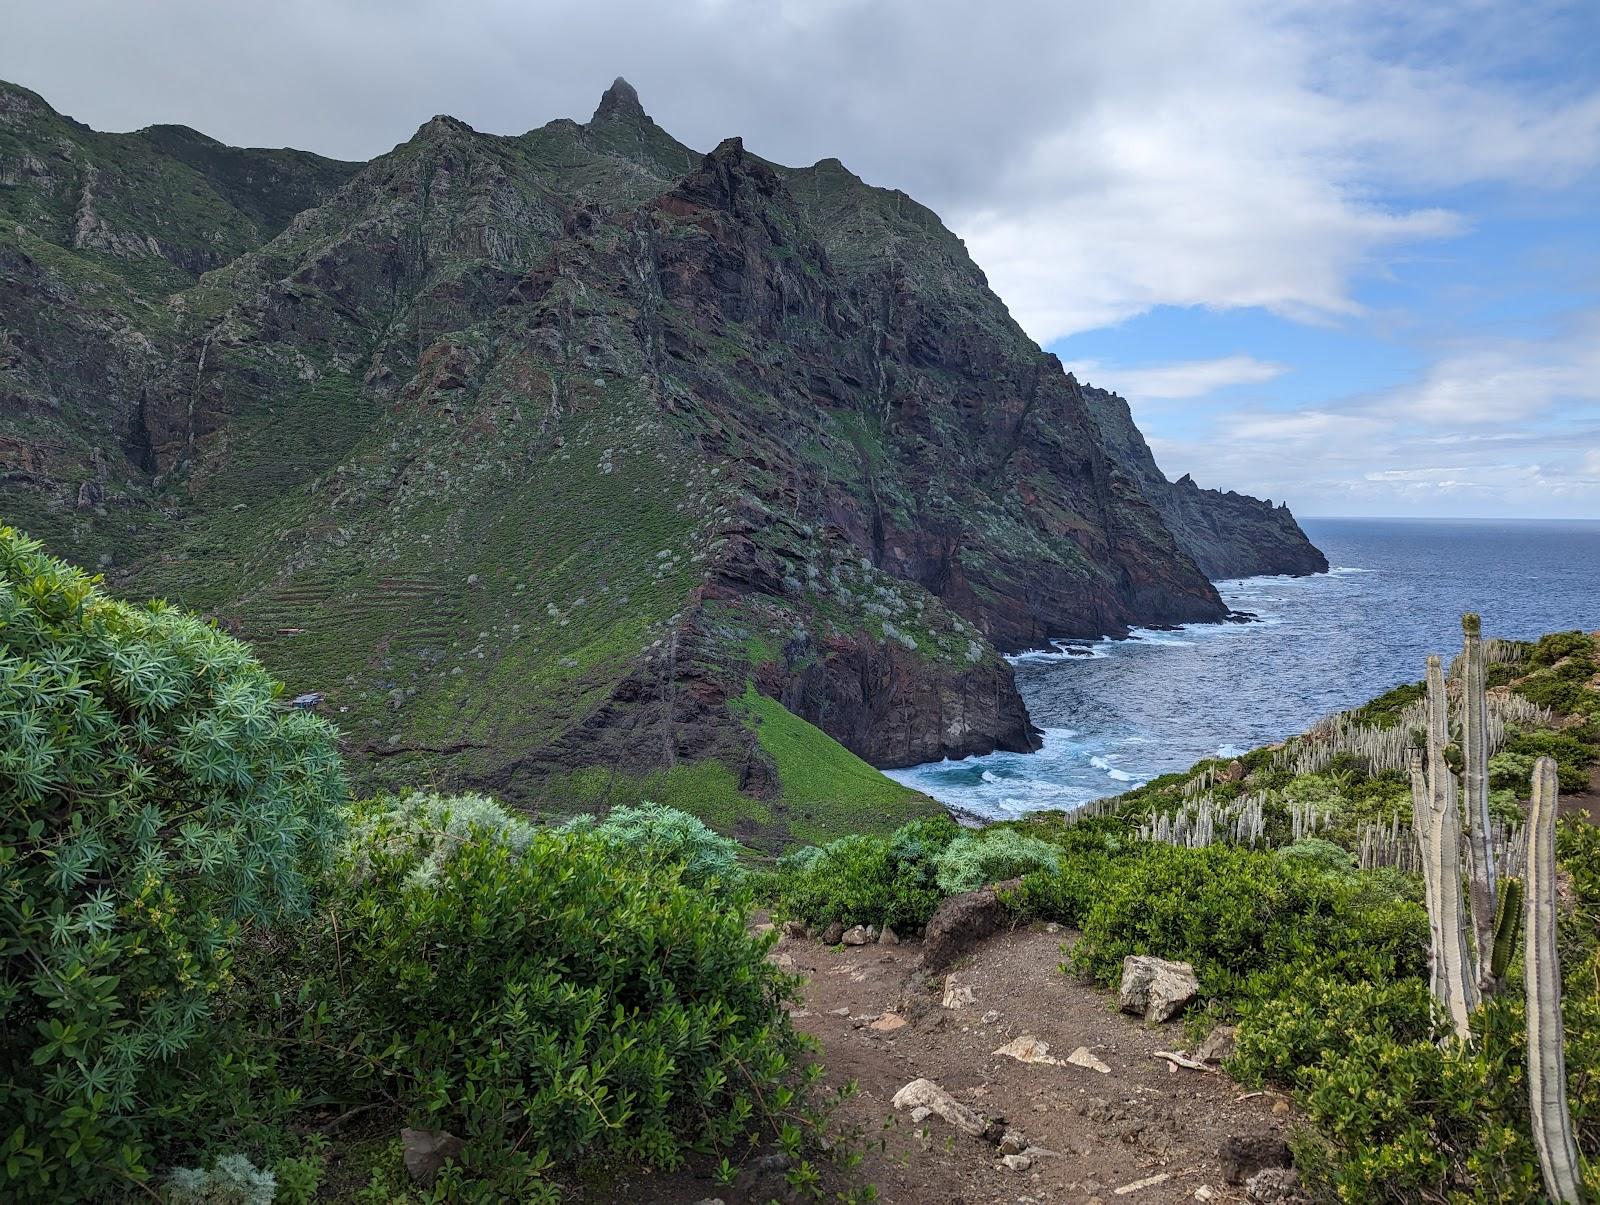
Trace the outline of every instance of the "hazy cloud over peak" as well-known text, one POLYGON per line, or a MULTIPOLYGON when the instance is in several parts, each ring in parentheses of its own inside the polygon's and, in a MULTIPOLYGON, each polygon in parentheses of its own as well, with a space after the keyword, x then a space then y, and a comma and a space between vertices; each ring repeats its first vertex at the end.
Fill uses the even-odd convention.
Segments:
MULTIPOLYGON (((1378 0, 1137 0, 1116 4, 1026 0, 977 6, 952 0, 471 0, 280 0, 272 4, 12 0, 0 49, 0 75, 38 89, 58 108, 103 129, 177 120, 234 144, 298 146, 350 159, 382 153, 438 112, 493 133, 517 133, 562 115, 586 119, 603 89, 620 73, 663 127, 702 150, 736 133, 758 154, 794 164, 835 156, 870 182, 903 189, 934 208, 966 241, 1023 326, 1070 361, 1106 365, 1094 379, 1135 401, 1192 400, 1185 426, 1148 414, 1173 469, 1326 507, 1381 484, 1351 469, 1325 490, 1323 464, 1296 479, 1228 459, 1217 439, 1297 437, 1379 395, 1421 438, 1534 418, 1547 424, 1593 402, 1593 361, 1559 339, 1560 315, 1600 305, 1592 272, 1560 290, 1527 279, 1535 252, 1545 251, 1548 281, 1578 252, 1600 262, 1594 230, 1600 150, 1600 7, 1587 0, 1535 0, 1516 6, 1457 0, 1391 6, 1378 0), (1332 330, 1366 348, 1319 360, 1296 330, 1332 330), (1480 275, 1493 256, 1521 275, 1520 293, 1480 275), (1199 336, 1228 314, 1254 316, 1208 347, 1199 336), (1351 355, 1386 367, 1386 384, 1352 370, 1351 355), (1214 391, 1256 390, 1246 413, 1214 391), (1194 416, 1209 406, 1210 430, 1194 429, 1194 416), (1117 328, 1149 335, 1129 348, 1117 328), (1534 246, 1547 230, 1558 251, 1534 246)), ((1542 480, 1575 480, 1587 449, 1578 448, 1542 480)))

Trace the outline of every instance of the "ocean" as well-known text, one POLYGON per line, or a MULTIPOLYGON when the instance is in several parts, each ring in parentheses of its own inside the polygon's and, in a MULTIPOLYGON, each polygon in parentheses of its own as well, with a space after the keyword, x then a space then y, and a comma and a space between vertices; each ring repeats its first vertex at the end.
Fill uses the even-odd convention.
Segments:
POLYGON ((1128 640, 1063 643, 1054 651, 1014 657, 1018 686, 1045 741, 1042 751, 1028 755, 1002 753, 890 771, 891 776, 960 809, 996 819, 1042 809, 1074 807, 1212 756, 1228 756, 1302 731, 1323 715, 1361 703, 1397 684, 1421 679, 1427 654, 1459 650, 1461 612, 1479 611, 1486 635, 1530 639, 1551 630, 1600 628, 1600 521, 1429 520, 1324 518, 1301 521, 1332 567, 1330 573, 1307 578, 1257 577, 1216 583, 1229 607, 1257 614, 1258 623, 1189 625, 1173 632, 1136 630, 1128 640))

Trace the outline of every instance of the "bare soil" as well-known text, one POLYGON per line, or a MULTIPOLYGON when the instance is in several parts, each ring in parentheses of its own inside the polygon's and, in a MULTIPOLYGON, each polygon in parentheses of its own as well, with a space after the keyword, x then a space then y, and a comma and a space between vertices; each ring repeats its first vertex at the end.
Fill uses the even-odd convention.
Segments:
MULTIPOLYGON (((855 1079, 860 1091, 840 1109, 836 1120, 862 1134, 866 1157, 850 1175, 829 1174, 830 1188, 872 1182, 884 1202, 951 1205, 1115 1202, 1155 1205, 1194 1200, 1197 1188, 1208 1185, 1217 1201, 1244 1201, 1243 1189, 1224 1184, 1218 1149, 1228 1135, 1282 1134, 1290 1118, 1287 1103, 1272 1093, 1248 1093, 1222 1072, 1174 1068, 1155 1053, 1189 1049, 1180 1022, 1155 1026, 1117 1012, 1114 997, 1061 971, 1064 948, 1076 935, 1036 924, 994 936, 950 970, 957 984, 971 986, 973 1001, 956 1010, 943 1007, 944 976, 920 976, 918 943, 837 948, 785 937, 771 955, 808 980, 793 1016, 799 1028, 817 1037, 831 1086, 855 1079), (992 1142, 963 1133, 934 1115, 919 1124, 890 1104, 897 1091, 916 1078, 928 1078, 989 1119, 1003 1117, 1035 1147, 1045 1149, 1025 1171, 1007 1168, 992 1142), (1074 1065, 1025 1064, 993 1052, 1024 1033, 1048 1043, 1050 1057, 1064 1059, 1081 1045, 1110 1069, 1105 1073, 1074 1065)), ((782 1172, 747 1173, 733 1186, 717 1186, 702 1169, 669 1177, 628 1177, 587 1199, 681 1204, 717 1198, 729 1204, 783 1199, 782 1172)))

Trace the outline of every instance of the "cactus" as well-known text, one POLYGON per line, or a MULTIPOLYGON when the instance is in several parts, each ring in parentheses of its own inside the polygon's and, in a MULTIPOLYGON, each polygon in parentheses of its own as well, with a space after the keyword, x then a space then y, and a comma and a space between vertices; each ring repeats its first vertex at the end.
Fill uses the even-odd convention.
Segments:
POLYGON ((1523 885, 1520 879, 1504 880, 1499 894, 1500 906, 1493 940, 1489 982, 1495 985, 1504 978, 1515 952, 1522 914, 1523 885))
POLYGON ((1480 990, 1490 989, 1490 952, 1495 941, 1496 869, 1488 799, 1486 673, 1479 615, 1467 612, 1461 619, 1464 639, 1461 682, 1461 722, 1464 792, 1462 804, 1470 854, 1470 880, 1469 897, 1480 990))
POLYGON ((1557 766, 1552 758, 1542 757, 1535 763, 1528 825, 1526 898, 1524 903, 1526 956, 1525 971, 1529 1090, 1534 1138, 1548 1195, 1557 1202, 1580 1202, 1581 1192, 1577 1152, 1566 1095, 1560 967, 1556 945, 1556 901, 1555 830, 1558 784, 1557 766))
POLYGON ((1425 775, 1413 767, 1413 803, 1424 853, 1424 870, 1430 917, 1431 954, 1435 995, 1446 1008, 1455 1031, 1462 1040, 1470 1039, 1470 1015, 1479 1001, 1477 968, 1467 938, 1461 863, 1462 830, 1456 780, 1447 763, 1448 709, 1441 658, 1432 655, 1428 660, 1427 685, 1427 761, 1425 775), (1425 799, 1418 798, 1421 785, 1426 787, 1425 799))

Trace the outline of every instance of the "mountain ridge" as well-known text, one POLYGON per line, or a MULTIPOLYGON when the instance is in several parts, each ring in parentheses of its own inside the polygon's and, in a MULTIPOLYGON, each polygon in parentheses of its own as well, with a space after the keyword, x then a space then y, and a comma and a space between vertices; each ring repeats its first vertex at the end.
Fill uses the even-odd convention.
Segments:
MULTIPOLYGON (((314 201, 272 229, 277 209, 202 135, 81 136, 0 92, 0 487, 7 512, 66 556, 102 564, 120 591, 161 592, 207 611, 258 645, 291 689, 322 692, 375 786, 438 774, 533 806, 697 796, 698 810, 752 840, 819 832, 839 805, 832 795, 882 793, 852 757, 881 767, 1038 745, 1008 665, 999 655, 1056 638, 1221 617, 1226 610, 1166 518, 1179 489, 1144 463, 1123 463, 1100 403, 1019 329, 959 240, 905 194, 865 185, 836 160, 783 168, 749 153, 737 138, 699 156, 656 126, 625 81, 617 81, 585 125, 561 119, 514 137, 481 134, 453 118, 434 117, 392 152, 360 165, 278 157, 279 194, 314 201), (149 197, 194 197, 193 209, 257 243, 208 268, 197 255, 166 256, 149 197), (85 245, 62 215, 87 188, 107 195, 101 234, 85 245)), ((1229 518, 1210 494, 1182 502, 1227 535, 1229 518)), ((891 790, 874 804, 891 820, 925 805, 891 790)), ((167 211, 159 228, 174 248, 198 241, 167 211)))

